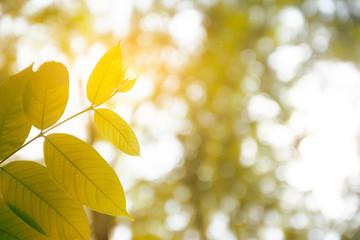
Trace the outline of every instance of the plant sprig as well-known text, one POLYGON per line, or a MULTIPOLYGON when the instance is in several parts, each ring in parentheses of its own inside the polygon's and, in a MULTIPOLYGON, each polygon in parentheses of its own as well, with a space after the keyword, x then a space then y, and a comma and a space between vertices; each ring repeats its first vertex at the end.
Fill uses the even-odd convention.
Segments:
POLYGON ((134 86, 136 79, 125 79, 125 71, 122 63, 120 42, 103 55, 93 70, 87 83, 86 93, 91 106, 58 123, 65 110, 68 101, 69 89, 69 75, 67 69, 63 64, 56 62, 47 62, 41 65, 37 71, 33 72, 32 65, 17 74, 11 76, 0 83, 0 156, 0 165, 20 150, 40 137, 44 137, 44 143, 43 147, 45 166, 32 161, 16 161, 0 166, 0 214, 6 219, 12 219, 16 227, 10 228, 0 220, 0 231, 10 236, 15 236, 21 239, 34 239, 28 236, 36 236, 35 239, 42 239, 46 236, 55 239, 89 239, 89 228, 87 219, 82 205, 99 212, 111 215, 121 215, 132 219, 126 209, 126 201, 124 191, 118 177, 112 168, 92 146, 80 139, 70 134, 57 133, 47 133, 66 122, 88 111, 94 111, 94 121, 97 128, 108 140, 124 153, 133 156, 140 156, 140 147, 135 134, 131 128, 121 117, 111 110, 98 107, 112 98, 115 94, 128 91, 134 86), (40 133, 31 139, 25 142, 32 126, 39 129, 40 133), (49 227, 49 222, 57 222, 56 226, 49 227))

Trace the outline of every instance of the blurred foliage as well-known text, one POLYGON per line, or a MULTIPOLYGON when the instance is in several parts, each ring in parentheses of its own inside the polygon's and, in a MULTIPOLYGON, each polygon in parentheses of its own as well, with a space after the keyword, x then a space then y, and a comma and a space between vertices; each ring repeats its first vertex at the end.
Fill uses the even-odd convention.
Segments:
MULTIPOLYGON (((131 19, 130 32, 122 41, 123 57, 129 66, 154 81, 154 92, 134 109, 135 114, 143 104, 151 104, 159 111, 168 111, 181 121, 175 132, 184 149, 180 164, 166 176, 154 182, 140 181, 127 192, 127 196, 132 202, 132 216, 137 220, 131 223, 118 218, 118 223, 131 227, 133 239, 263 239, 268 231, 278 234, 282 232, 286 239, 321 239, 324 233, 331 230, 341 235, 343 239, 357 239, 356 231, 358 224, 355 217, 341 223, 335 223, 324 218, 318 210, 308 209, 312 193, 302 193, 289 187, 284 179, 282 165, 296 156, 296 142, 291 146, 281 147, 275 146, 264 139, 259 130, 263 124, 281 125, 286 123, 293 110, 281 95, 318 60, 325 59, 357 62, 360 51, 359 32, 360 4, 355 0, 340 0, 326 1, 323 7, 315 0, 265 1, 174 1, 170 2, 154 0, 149 8, 141 8, 142 3, 135 4, 131 19), (178 14, 193 8, 201 15, 204 32, 204 40, 187 50, 177 43, 166 27, 146 27, 144 23, 149 16, 167 22, 178 14), (305 46, 310 49, 310 57, 300 65, 294 77, 287 81, 281 81, 271 65, 269 56, 279 47, 288 45, 305 46), (277 116, 252 116, 248 106, 256 95, 268 102, 275 102, 280 110, 277 116), (290 14, 295 14, 302 27, 298 29, 292 25, 281 21, 281 14, 290 9, 290 14), (178 103, 186 106, 186 116, 177 115, 172 111, 178 103)), ((94 19, 81 1, 71 6, 74 12, 57 3, 32 14, 25 15, 19 6, 26 6, 26 1, 8 1, 1 1, 1 17, 26 18, 29 24, 43 24, 55 45, 68 55, 70 59, 74 57, 69 46, 71 37, 78 34, 85 37, 87 47, 98 40, 109 47, 118 40, 112 32, 95 33, 92 27, 94 19)), ((16 46, 19 36, 8 35, 0 38, 1 59, 0 78, 13 72, 16 59, 16 46)), ((156 142, 160 136, 150 127, 135 121, 147 142, 156 142)))
MULTIPOLYGON (((131 189, 132 198, 139 199, 150 191, 153 199, 138 205, 134 204, 136 221, 131 224, 134 239, 264 239, 267 229, 281 229, 286 239, 321 239, 324 233, 334 229, 341 235, 356 239, 353 231, 358 227, 351 221, 341 224, 335 224, 324 219, 319 212, 308 209, 306 203, 311 197, 310 193, 303 194, 287 186, 281 171, 282 164, 296 155, 296 145, 286 149, 280 149, 263 139, 258 126, 265 122, 286 123, 292 111, 291 107, 281 99, 281 94, 309 69, 315 61, 326 58, 335 60, 354 61, 358 58, 358 27, 356 23, 359 19, 358 4, 354 1, 333 1, 336 8, 333 13, 323 13, 315 1, 220 1, 209 5, 195 1, 188 4, 202 14, 207 38, 200 47, 188 57, 186 63, 180 67, 168 67, 169 63, 165 62, 159 65, 159 61, 142 65, 137 63, 140 72, 154 71, 157 89, 151 100, 159 109, 173 98, 186 102, 188 109, 186 120, 182 127, 187 131, 178 131, 178 137, 184 147, 184 155, 182 164, 161 181, 154 183, 143 182, 131 189), (292 81, 280 81, 269 63, 269 56, 278 46, 307 44, 311 49, 310 60, 303 63, 292 81), (280 114, 272 119, 261 117, 255 119, 249 115, 248 109, 251 98, 257 95, 276 101, 281 110, 280 114), (304 18, 304 28, 299 32, 284 28, 279 19, 280 12, 290 8, 299 12, 304 18), (247 159, 242 153, 249 144, 256 149, 254 159, 247 159), (315 42, 324 31, 329 36, 320 43, 315 42), (180 86, 172 92, 166 87, 168 82, 180 86), (289 197, 293 199, 302 199, 291 204, 283 199, 289 197), (184 226, 176 226, 175 219, 185 221, 184 226)), ((132 49, 136 49, 135 57, 145 52, 150 56, 158 55, 159 49, 170 48, 174 52, 182 50, 172 41, 171 37, 166 38, 161 31, 145 31, 140 28, 143 14, 139 11, 134 13, 132 31, 127 40, 132 49)), ((160 1, 156 3, 149 13, 172 18, 177 12, 176 7, 168 9, 160 1)))

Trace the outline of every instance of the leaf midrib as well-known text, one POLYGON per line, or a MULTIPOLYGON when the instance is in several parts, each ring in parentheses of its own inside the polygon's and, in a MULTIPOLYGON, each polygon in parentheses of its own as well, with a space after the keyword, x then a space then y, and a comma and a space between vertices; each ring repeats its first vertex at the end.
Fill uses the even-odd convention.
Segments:
POLYGON ((91 184, 95 186, 98 191, 99 191, 116 206, 122 211, 122 210, 121 206, 120 206, 110 198, 109 199, 108 195, 103 192, 102 189, 97 186, 94 182, 90 180, 88 176, 67 157, 67 155, 57 147, 54 143, 50 141, 48 137, 45 136, 46 140, 60 153, 64 156, 64 158, 74 166, 91 184))
POLYGON ((45 81, 46 83, 43 100, 42 112, 41 121, 41 130, 45 129, 44 128, 44 123, 45 111, 46 103, 48 88, 49 84, 48 82, 50 81, 45 81))
POLYGON ((77 228, 72 225, 67 219, 67 218, 58 212, 56 208, 55 208, 51 205, 46 202, 43 198, 25 184, 19 179, 15 176, 13 175, 4 168, 0 168, 1 170, 5 172, 10 176, 12 177, 20 183, 30 191, 34 194, 47 205, 49 206, 59 215, 71 226, 76 230, 83 239, 85 239, 81 233, 82 232, 79 232, 77 228))
POLYGON ((5 231, 0 228, 0 232, 1 232, 16 239, 23 240, 21 238, 11 234, 5 231))
MULTIPOLYGON (((103 84, 105 77, 105 76, 107 73, 110 67, 110 66, 113 62, 114 61, 113 58, 115 54, 115 52, 117 49, 111 54, 111 60, 109 64, 107 64, 106 70, 104 72, 98 87, 94 96, 92 104, 93 103, 94 105, 94 101, 95 102, 98 95, 100 89, 103 84)), ((101 59, 100 60, 101 62, 101 59)), ((95 67, 96 69, 96 66, 95 67)))
MULTIPOLYGON (((137 154, 137 150, 132 147, 131 144, 130 145, 127 139, 126 139, 119 129, 106 118, 105 119, 104 115, 100 114, 98 110, 93 110, 97 113, 106 121, 117 130, 122 137, 130 148, 134 151, 135 154, 137 154)), ((119 116, 118 116, 118 117, 122 118, 119 116)))

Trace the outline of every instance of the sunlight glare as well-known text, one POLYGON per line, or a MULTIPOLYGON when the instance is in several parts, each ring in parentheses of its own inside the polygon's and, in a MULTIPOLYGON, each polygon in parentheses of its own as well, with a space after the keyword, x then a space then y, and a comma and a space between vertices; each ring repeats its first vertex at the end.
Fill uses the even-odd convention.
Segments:
POLYGON ((229 222, 230 220, 228 215, 222 212, 216 212, 212 218, 211 222, 207 230, 206 234, 208 238, 212 240, 219 239, 236 240, 236 238, 233 233, 232 233, 228 227, 229 222))
POLYGON ((111 238, 113 240, 119 240, 117 239, 126 240, 131 240, 132 238, 132 233, 130 228, 124 225, 118 225, 114 230, 112 235, 111 238))
POLYGON ((292 45, 286 46, 281 46, 275 49, 275 51, 269 55, 268 59, 268 63, 270 67, 274 69, 280 81, 287 82, 293 79, 301 64, 305 62, 310 58, 311 54, 311 49, 308 45, 305 44, 297 46, 292 45))
POLYGON ((342 196, 346 179, 358 176, 360 169, 358 153, 358 141, 360 114, 360 100, 358 92, 360 92, 360 74, 352 64, 344 63, 318 62, 310 73, 299 80, 289 92, 289 102, 298 109, 295 112, 296 116, 301 118, 301 122, 292 120, 292 125, 295 126, 297 132, 302 132, 303 137, 300 142, 298 148, 301 155, 298 161, 291 162, 288 166, 287 177, 289 184, 303 191, 312 191, 314 198, 325 217, 332 219, 345 219, 356 211, 357 204, 353 204, 354 198, 342 196), (296 126, 295 122, 301 125, 296 126))
POLYGON ((172 36, 174 40, 180 47, 189 51, 190 52, 197 50, 205 37, 206 34, 203 28, 202 23, 202 17, 201 13, 194 9, 186 9, 176 14, 171 20, 169 24, 169 32, 172 36))
POLYGON ((280 11, 278 15, 278 19, 280 26, 278 27, 276 31, 276 35, 278 39, 281 43, 285 44, 296 38, 297 36, 301 34, 301 33, 305 27, 305 21, 304 17, 302 13, 298 8, 294 7, 285 7, 280 11))
POLYGON ((129 33, 130 29, 130 18, 132 14, 133 8, 132 4, 130 0, 125 1, 111 0, 107 1, 85 0, 90 10, 96 17, 96 21, 94 21, 94 26, 95 30, 99 33, 104 33, 111 32, 116 37, 120 38, 125 36, 129 33))

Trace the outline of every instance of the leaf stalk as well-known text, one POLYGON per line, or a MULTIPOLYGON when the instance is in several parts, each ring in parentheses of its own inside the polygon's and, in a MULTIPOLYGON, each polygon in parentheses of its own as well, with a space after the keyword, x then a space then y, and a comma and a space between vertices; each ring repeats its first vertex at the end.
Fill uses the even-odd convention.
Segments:
POLYGON ((0 161, 0 165, 13 155, 26 146, 37 139, 44 136, 45 134, 53 129, 66 122, 88 111, 93 110, 97 106, 92 105, 91 106, 85 109, 70 117, 55 125, 45 130, 41 130, 39 134, 27 142, 17 149, 11 153, 6 157, 0 161))

